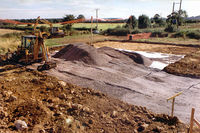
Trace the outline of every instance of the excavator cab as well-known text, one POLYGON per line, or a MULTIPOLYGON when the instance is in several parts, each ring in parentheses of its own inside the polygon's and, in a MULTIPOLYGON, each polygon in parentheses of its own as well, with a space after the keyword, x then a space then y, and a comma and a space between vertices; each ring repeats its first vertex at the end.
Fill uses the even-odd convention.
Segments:
POLYGON ((28 63, 30 63, 40 61, 43 59, 42 47, 40 45, 40 47, 37 53, 38 55, 38 56, 37 60, 34 59, 34 55, 35 53, 34 48, 36 44, 37 37, 34 35, 24 35, 26 36, 22 36, 21 39, 21 45, 17 47, 19 48, 17 50, 14 54, 15 59, 19 62, 27 64, 28 63))
POLYGON ((25 49, 30 51, 28 52, 33 52, 34 48, 35 40, 36 42, 36 36, 32 35, 28 35, 26 36, 22 36, 21 41, 21 49, 25 49))
POLYGON ((59 32, 59 28, 57 27, 52 27, 51 32, 52 34, 57 33, 59 32))
POLYGON ((60 30, 59 27, 51 27, 51 29, 50 34, 51 32, 50 38, 55 38, 64 37, 65 35, 66 34, 62 31, 64 30, 60 30))

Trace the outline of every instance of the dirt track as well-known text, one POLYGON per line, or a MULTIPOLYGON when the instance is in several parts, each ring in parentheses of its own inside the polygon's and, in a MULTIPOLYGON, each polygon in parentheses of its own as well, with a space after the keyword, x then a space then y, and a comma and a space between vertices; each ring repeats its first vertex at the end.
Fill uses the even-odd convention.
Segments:
MULTIPOLYGON (((195 79, 177 76, 172 75, 166 73, 162 71, 152 69, 142 65, 129 62, 121 62, 118 57, 110 55, 111 61, 107 64, 103 66, 91 65, 87 64, 77 61, 66 61, 62 59, 57 59, 58 67, 47 72, 49 74, 57 77, 65 81, 85 87, 94 88, 113 96, 119 99, 132 104, 141 105, 145 106, 153 111, 161 113, 166 113, 170 114, 171 107, 171 103, 167 103, 166 99, 171 96, 181 91, 184 91, 184 93, 176 99, 175 110, 175 115, 179 117, 183 122, 188 123, 190 115, 191 108, 194 107, 198 110, 200 110, 198 101, 200 100, 200 94, 198 93, 200 80, 199 79, 195 79), (196 85, 189 89, 187 88, 194 85, 196 85)), ((196 116, 199 117, 198 112, 196 116)))

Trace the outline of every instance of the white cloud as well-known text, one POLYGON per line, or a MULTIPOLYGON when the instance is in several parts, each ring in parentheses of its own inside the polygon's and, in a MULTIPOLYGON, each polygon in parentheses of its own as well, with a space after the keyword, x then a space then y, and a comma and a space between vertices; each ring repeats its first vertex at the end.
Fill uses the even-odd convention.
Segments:
MULTIPOLYGON (((143 14, 147 15, 152 16, 157 13, 162 14, 163 17, 165 17, 171 12, 172 4, 174 0, 117 0, 65 0, 14 0, 16 1, 10 0, 3 0, 2 4, 0 6, 0 18, 35 18, 40 15, 41 16, 50 18, 53 17, 62 17, 66 14, 72 14, 76 15, 83 14, 88 18, 92 16, 96 17, 95 10, 97 8, 99 8, 99 18, 112 17, 119 17, 126 18, 132 14, 136 16, 143 14)), ((183 9, 187 10, 189 15, 192 16, 196 15, 200 15, 200 12, 198 11, 198 7, 200 4, 200 0, 183 0, 183 9)), ((177 2, 180 0, 175 0, 177 2)))

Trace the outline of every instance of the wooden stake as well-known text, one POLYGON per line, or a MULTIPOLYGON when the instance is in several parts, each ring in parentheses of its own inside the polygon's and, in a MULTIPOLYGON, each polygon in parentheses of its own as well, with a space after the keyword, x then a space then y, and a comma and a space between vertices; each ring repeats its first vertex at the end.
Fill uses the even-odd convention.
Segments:
POLYGON ((173 118, 174 108, 175 98, 173 98, 172 101, 172 110, 171 115, 173 118))
POLYGON ((167 103, 169 100, 172 100, 172 107, 171 116, 173 117, 174 110, 175 98, 183 93, 184 92, 180 92, 171 97, 167 99, 167 103))
POLYGON ((91 16, 91 46, 93 43, 93 16, 91 16))
POLYGON ((190 128, 189 133, 192 133, 194 121, 194 116, 195 110, 196 109, 192 108, 191 115, 190 124, 190 128))

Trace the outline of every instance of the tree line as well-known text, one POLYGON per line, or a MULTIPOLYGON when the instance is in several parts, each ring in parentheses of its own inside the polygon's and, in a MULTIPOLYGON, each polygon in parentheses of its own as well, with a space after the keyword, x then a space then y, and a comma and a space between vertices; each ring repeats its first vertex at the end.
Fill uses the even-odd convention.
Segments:
POLYGON ((150 18, 146 15, 140 15, 137 20, 136 17, 133 15, 131 15, 127 21, 126 26, 124 27, 131 29, 137 29, 135 28, 143 29, 151 27, 151 28, 167 26, 165 30, 171 32, 172 32, 177 29, 178 29, 179 26, 183 25, 186 21, 187 16, 188 16, 186 11, 182 10, 179 11, 175 12, 174 12, 168 15, 167 18, 162 18, 159 14, 155 14, 153 18, 150 18))

